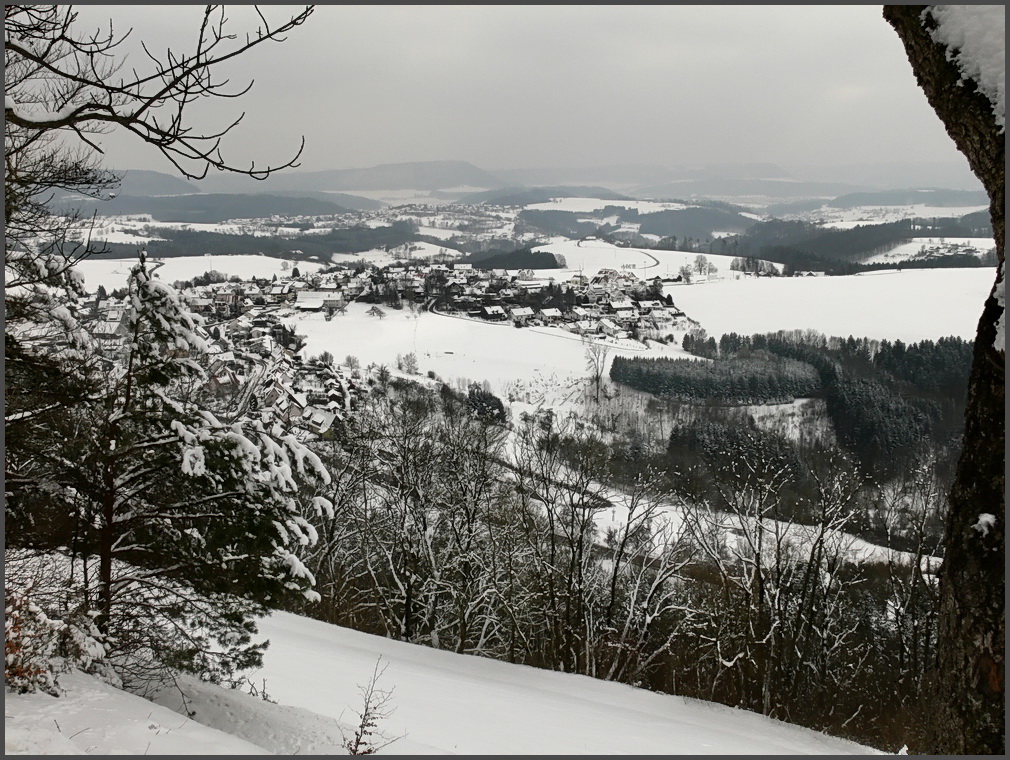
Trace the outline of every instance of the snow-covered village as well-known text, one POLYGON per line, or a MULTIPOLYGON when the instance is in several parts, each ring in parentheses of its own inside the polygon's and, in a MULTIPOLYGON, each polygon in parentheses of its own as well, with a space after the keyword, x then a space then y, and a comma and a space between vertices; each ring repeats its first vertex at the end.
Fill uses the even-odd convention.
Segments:
MULTIPOLYGON (((483 84, 514 56, 518 7, 390 7, 224 8, 8 6, 5 27, 5 754, 1002 754, 1004 750, 1004 473, 1003 168, 1005 8, 996 6, 709 8, 525 8, 553 33, 580 19, 586 35, 568 51, 612 95, 578 117, 606 125, 606 137, 564 124, 548 158, 506 158, 526 121, 493 146, 466 137, 483 115, 483 84), (822 137, 838 159, 820 166, 759 149, 760 123, 751 124, 749 154, 694 131, 695 160, 663 158, 612 83, 655 96, 647 74, 673 44, 657 31, 682 20, 752 52, 752 30, 822 29, 809 44, 812 63, 851 33, 884 50, 879 61, 863 57, 844 84, 824 86, 825 108, 857 109, 875 84, 924 136, 888 142, 881 159, 842 166, 844 137, 822 137), (278 62, 246 73, 257 85, 225 97, 231 57, 270 62, 271 49, 306 56, 340 82, 347 60, 371 61, 339 113, 312 97, 323 126, 291 124, 280 116, 303 106, 278 62), (238 99, 261 129, 244 164, 225 157, 247 126, 205 127, 196 104, 238 99), (441 121, 446 147, 416 125, 440 118, 461 89, 455 55, 472 63, 470 126, 441 121), (360 45, 380 28, 408 50, 424 28, 443 53, 378 60, 360 45), (643 26, 616 80, 603 73, 617 18, 643 26), (394 86, 393 65, 416 68, 430 106, 394 86), (393 101, 414 103, 410 124, 365 116, 393 101), (278 162, 267 154, 304 132, 302 148, 278 162), (426 144, 475 160, 427 160, 426 144), (418 152, 368 162, 377 145, 418 152)), ((540 87, 580 87, 587 78, 570 72, 515 86, 536 104, 540 87)), ((686 89, 691 114, 726 100, 686 89)), ((480 128, 490 135, 507 118, 497 102, 480 128)), ((800 150, 776 125, 768 144, 800 150)), ((541 103, 539 127, 548 133, 556 115, 541 103)), ((822 123, 810 104, 791 119, 822 123)))

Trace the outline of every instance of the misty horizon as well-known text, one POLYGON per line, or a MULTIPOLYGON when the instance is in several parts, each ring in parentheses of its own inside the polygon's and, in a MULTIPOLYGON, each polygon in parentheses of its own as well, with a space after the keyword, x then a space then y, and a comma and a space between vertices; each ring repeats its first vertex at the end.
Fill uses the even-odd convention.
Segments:
MULTIPOLYGON (((218 72, 239 90, 252 81, 252 88, 237 100, 195 103, 192 120, 209 129, 228 123, 244 111, 245 119, 224 141, 224 156, 235 165, 275 166, 291 159, 304 135, 299 172, 366 168, 392 164, 463 160, 488 172, 642 166, 666 169, 767 164, 804 179, 871 184, 940 184, 958 189, 978 186, 917 85, 899 39, 874 6, 362 6, 318 6, 305 24, 291 31, 284 42, 260 47, 218 72)), ((123 49, 140 69, 145 62, 138 44, 143 39, 155 53, 190 49, 200 15, 195 6, 79 6, 81 22, 133 31, 123 49)), ((113 132, 100 138, 106 166, 177 173, 170 163, 133 136, 113 132)), ((229 29, 241 33, 257 26, 250 7, 228 7, 229 29)), ((278 23, 294 13, 294 7, 266 6, 266 17, 278 23)))

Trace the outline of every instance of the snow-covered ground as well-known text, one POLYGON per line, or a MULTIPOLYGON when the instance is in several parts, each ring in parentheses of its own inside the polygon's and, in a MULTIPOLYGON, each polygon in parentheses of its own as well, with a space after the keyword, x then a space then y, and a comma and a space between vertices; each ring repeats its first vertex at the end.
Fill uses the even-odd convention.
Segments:
POLYGON ((418 230, 418 234, 430 237, 434 237, 439 239, 446 240, 459 233, 455 230, 439 228, 427 226, 421 226, 418 230))
POLYGON ((863 263, 898 263, 915 259, 923 259, 935 255, 946 255, 964 253, 979 256, 995 248, 995 240, 991 238, 937 238, 915 238, 888 251, 870 257, 863 263))
MULTIPOLYGON (((562 329, 543 327, 516 328, 510 323, 492 323, 458 317, 380 307, 387 315, 381 319, 366 313, 372 308, 369 304, 351 303, 345 315, 336 315, 328 322, 322 314, 292 314, 282 321, 306 337, 305 355, 310 357, 328 351, 341 363, 348 355, 355 356, 363 364, 384 364, 394 369, 397 354, 416 353, 421 374, 433 371, 444 380, 463 379, 474 381, 488 380, 496 394, 506 393, 517 384, 562 386, 587 375, 585 346, 579 337, 562 329)), ((688 356, 678 346, 649 350, 639 342, 610 340, 611 355, 688 356)))
MULTIPOLYGON (((246 280, 253 278, 271 279, 275 274, 279 277, 290 276, 292 268, 297 267, 302 275, 322 269, 324 264, 290 260, 261 255, 206 255, 187 257, 173 257, 162 259, 152 259, 152 263, 164 262, 154 270, 157 277, 164 282, 171 283, 181 280, 189 280, 210 271, 217 271, 228 276, 239 276, 246 280)), ((88 292, 95 292, 99 285, 104 285, 107 291, 125 287, 131 269, 137 262, 132 259, 121 259, 103 258, 95 256, 78 263, 77 268, 83 275, 88 292)))
POLYGON ((606 200, 594 198, 578 197, 554 198, 547 202, 531 204, 523 207, 528 210, 542 210, 565 211, 577 213, 591 213, 609 206, 636 210, 644 214, 672 210, 681 210, 692 207, 684 204, 673 202, 660 202, 644 200, 606 200))
POLYGON ((117 690, 79 673, 62 676, 65 696, 5 695, 5 754, 231 754, 341 754, 341 728, 350 737, 363 702, 359 690, 379 667, 378 689, 390 691, 392 714, 378 723, 377 731, 398 740, 379 754, 832 754, 880 754, 873 749, 744 711, 706 702, 666 695, 582 676, 546 671, 399 642, 285 613, 276 613, 260 622, 260 635, 270 640, 263 667, 248 677, 277 704, 244 693, 186 679, 179 681, 193 718, 172 711, 181 707, 180 693, 172 688, 158 697, 157 704, 117 690))
POLYGON ((872 272, 843 277, 749 278, 667 286, 665 292, 671 294, 676 305, 714 337, 730 332, 749 334, 798 329, 812 329, 830 336, 852 336, 913 342, 953 335, 973 340, 983 304, 995 282, 995 270, 988 268, 934 269, 872 272))
POLYGON ((535 247, 533 251, 545 251, 563 256, 566 264, 565 269, 537 270, 537 276, 544 279, 553 277, 557 280, 568 280, 572 275, 581 273, 590 278, 596 275, 601 269, 630 270, 641 279, 651 279, 655 277, 676 277, 681 266, 693 267, 698 256, 703 255, 717 270, 717 276, 721 278, 734 278, 741 274, 730 269, 734 257, 691 252, 621 247, 599 239, 564 240, 535 247))
POLYGON ((897 206, 863 206, 841 209, 825 206, 818 210, 804 215, 809 218, 823 220, 823 226, 828 228, 847 229, 861 225, 882 224, 913 218, 931 219, 936 218, 958 218, 975 212, 987 210, 989 205, 965 206, 933 206, 925 204, 912 204, 897 206))
POLYGON ((85 227, 77 237, 87 234, 94 240, 100 240, 111 243, 141 244, 146 240, 159 240, 164 239, 159 237, 145 237, 152 234, 146 227, 237 235, 244 234, 257 236, 296 235, 303 234, 301 229, 294 227, 280 227, 263 225, 263 220, 240 220, 218 223, 178 222, 156 221, 148 214, 132 214, 116 216, 99 217, 93 229, 85 227))

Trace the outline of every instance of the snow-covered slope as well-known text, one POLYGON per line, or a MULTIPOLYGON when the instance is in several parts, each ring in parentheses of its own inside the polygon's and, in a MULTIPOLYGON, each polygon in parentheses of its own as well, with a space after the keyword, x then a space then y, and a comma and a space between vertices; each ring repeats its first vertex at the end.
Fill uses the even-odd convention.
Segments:
POLYGON ((58 699, 43 695, 5 695, 5 750, 7 754, 335 754, 340 752, 340 723, 349 737, 362 703, 359 687, 365 685, 379 664, 386 667, 376 687, 391 691, 392 714, 377 726, 389 738, 400 737, 383 754, 871 754, 872 749, 744 711, 579 676, 546 671, 389 640, 285 613, 277 613, 261 622, 261 633, 271 641, 262 670, 250 676, 277 704, 236 691, 188 680, 181 681, 193 719, 169 710, 182 704, 177 690, 166 691, 155 704, 113 689, 79 673, 62 677, 68 694, 58 699))
POLYGON ((60 682, 66 693, 59 698, 40 693, 25 695, 5 694, 5 754, 118 754, 133 755, 156 754, 270 754, 266 750, 236 737, 187 718, 171 710, 107 685, 90 676, 76 672, 61 675, 60 682))
POLYGON ((912 342, 954 335, 967 339, 974 338, 985 298, 991 290, 995 276, 994 268, 982 267, 962 269, 931 269, 871 272, 843 277, 750 278, 665 287, 676 304, 716 338, 727 332, 747 334, 799 329, 812 329, 830 336, 851 336, 912 342))
MULTIPOLYGON (((324 265, 316 262, 293 261, 264 255, 214 255, 175 257, 167 258, 154 270, 161 281, 171 283, 180 280, 188 280, 212 271, 217 271, 229 277, 239 276, 247 280, 254 278, 288 277, 294 267, 304 274, 317 271, 324 265)), ((86 289, 90 292, 96 292, 99 285, 103 285, 108 291, 126 287, 130 271, 137 264, 137 259, 119 259, 92 257, 76 264, 76 269, 84 276, 86 289)))

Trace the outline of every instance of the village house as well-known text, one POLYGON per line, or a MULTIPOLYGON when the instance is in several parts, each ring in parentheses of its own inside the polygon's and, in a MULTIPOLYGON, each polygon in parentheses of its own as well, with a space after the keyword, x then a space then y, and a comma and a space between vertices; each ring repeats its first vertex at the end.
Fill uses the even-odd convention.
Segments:
POLYGON ((261 400, 264 405, 274 407, 284 421, 291 422, 295 421, 302 417, 304 411, 309 404, 305 394, 295 392, 286 382, 273 378, 266 381, 265 390, 261 400))
POLYGON ((506 314, 503 307, 498 305, 488 305, 481 308, 481 314, 482 318, 495 321, 500 321, 506 319, 506 314))
POLYGON ((192 297, 188 299, 188 307, 195 313, 202 315, 210 315, 214 310, 214 301, 212 298, 204 297, 192 297))
POLYGON ((343 308, 345 304, 342 292, 335 290, 303 290, 298 292, 295 303, 295 308, 304 311, 331 311, 343 308))
POLYGON ((334 412, 329 410, 312 405, 308 405, 299 418, 299 423, 311 432, 318 436, 325 437, 330 433, 333 424, 337 416, 334 412))
POLYGON ((292 288, 290 283, 275 283, 270 288, 266 295, 266 302, 272 304, 278 304, 287 302, 293 298, 292 288))
POLYGON ((533 309, 528 307, 512 307, 509 312, 509 317, 515 322, 519 324, 526 324, 534 315, 533 309))
POLYGON ((231 288, 223 288, 214 293, 214 310, 217 315, 223 317, 230 317, 238 314, 242 297, 240 293, 231 288))
POLYGON ((560 310, 556 308, 549 308, 545 309, 541 309, 537 316, 546 324, 555 324, 563 320, 563 316, 560 310))
POLYGON ((658 310, 663 310, 666 306, 662 303, 655 300, 644 300, 636 302, 638 311, 644 315, 648 315, 658 310))
POLYGON ((610 337, 622 337, 627 334, 624 330, 609 318, 603 318, 598 322, 600 332, 610 337))

